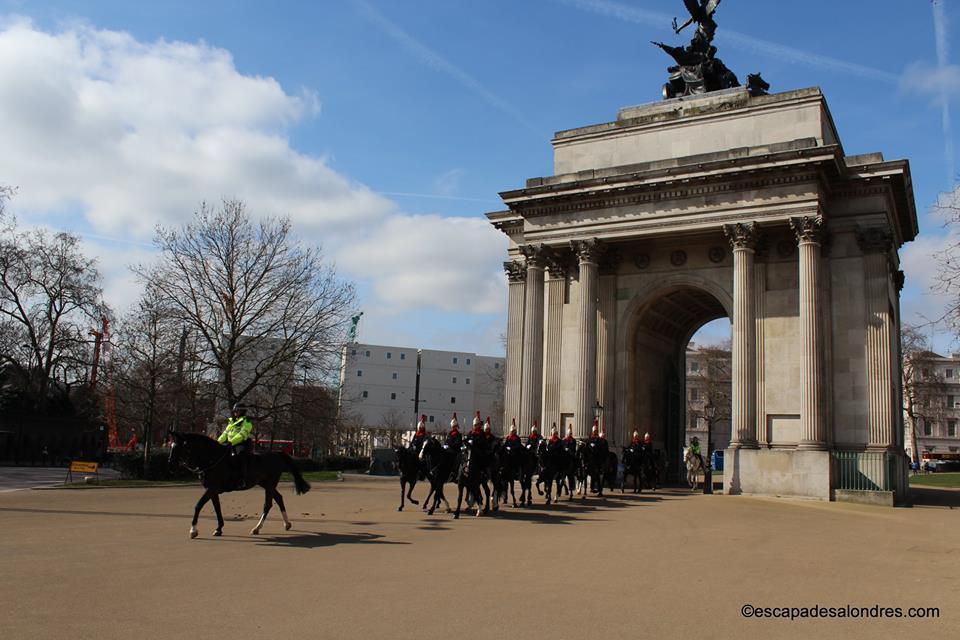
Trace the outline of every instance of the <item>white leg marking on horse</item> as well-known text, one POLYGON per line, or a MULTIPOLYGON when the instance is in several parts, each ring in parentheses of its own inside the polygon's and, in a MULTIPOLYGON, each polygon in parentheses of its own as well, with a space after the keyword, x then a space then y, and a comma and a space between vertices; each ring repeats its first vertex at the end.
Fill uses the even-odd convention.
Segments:
POLYGON ((191 526, 190 531, 190 538, 192 539, 197 537, 198 535, 198 530, 196 526, 191 526))
POLYGON ((264 512, 261 517, 258 523, 255 527, 251 532, 252 535, 258 535, 260 530, 264 523, 267 514, 264 512))

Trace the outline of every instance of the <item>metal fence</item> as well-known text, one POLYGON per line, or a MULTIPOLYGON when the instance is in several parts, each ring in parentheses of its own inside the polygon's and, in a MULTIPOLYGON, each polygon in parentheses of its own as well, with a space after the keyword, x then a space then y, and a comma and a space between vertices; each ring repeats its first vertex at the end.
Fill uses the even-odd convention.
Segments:
POLYGON ((834 451, 832 455, 837 489, 867 491, 892 491, 896 490, 897 468, 897 456, 889 452, 834 451))

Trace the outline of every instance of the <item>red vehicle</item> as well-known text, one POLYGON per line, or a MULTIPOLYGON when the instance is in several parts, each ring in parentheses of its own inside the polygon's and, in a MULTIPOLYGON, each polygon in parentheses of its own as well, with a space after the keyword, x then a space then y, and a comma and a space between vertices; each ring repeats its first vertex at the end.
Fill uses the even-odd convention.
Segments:
POLYGON ((255 439, 256 448, 268 451, 278 452, 282 452, 293 457, 303 458, 310 456, 310 447, 303 443, 297 443, 292 440, 286 439, 271 439, 267 437, 259 437, 255 439))

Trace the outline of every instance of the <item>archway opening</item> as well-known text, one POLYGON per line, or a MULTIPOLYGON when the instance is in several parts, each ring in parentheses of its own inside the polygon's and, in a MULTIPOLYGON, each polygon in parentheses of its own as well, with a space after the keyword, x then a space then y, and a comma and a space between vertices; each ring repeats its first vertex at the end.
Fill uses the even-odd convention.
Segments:
POLYGON ((724 449, 729 443, 730 421, 730 319, 728 308, 713 294, 698 286, 682 285, 663 289, 654 293, 637 312, 633 348, 631 402, 633 423, 641 432, 650 431, 656 447, 665 454, 667 480, 676 482, 681 477, 683 448, 694 436, 699 439, 705 460, 709 461, 710 450, 724 449))

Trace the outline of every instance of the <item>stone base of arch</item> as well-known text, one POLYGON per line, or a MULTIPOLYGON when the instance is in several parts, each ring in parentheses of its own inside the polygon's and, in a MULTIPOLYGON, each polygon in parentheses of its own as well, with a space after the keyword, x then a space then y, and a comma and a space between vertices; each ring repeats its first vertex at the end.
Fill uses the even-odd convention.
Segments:
POLYGON ((830 500, 833 483, 831 474, 832 468, 831 453, 827 451, 810 451, 783 449, 739 449, 725 449, 723 479, 724 493, 732 495, 759 495, 800 497, 830 500))

